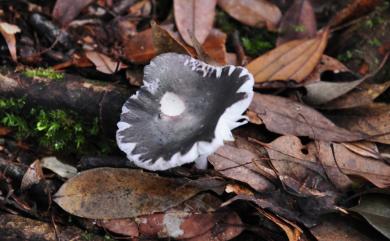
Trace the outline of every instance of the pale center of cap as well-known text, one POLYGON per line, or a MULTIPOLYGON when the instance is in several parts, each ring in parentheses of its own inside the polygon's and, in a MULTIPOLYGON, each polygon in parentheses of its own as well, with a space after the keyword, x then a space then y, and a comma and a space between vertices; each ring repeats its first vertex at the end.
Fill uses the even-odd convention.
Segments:
POLYGON ((166 92, 163 96, 160 101, 160 109, 163 114, 169 116, 177 116, 183 113, 185 109, 185 105, 182 99, 177 95, 171 92, 166 92))

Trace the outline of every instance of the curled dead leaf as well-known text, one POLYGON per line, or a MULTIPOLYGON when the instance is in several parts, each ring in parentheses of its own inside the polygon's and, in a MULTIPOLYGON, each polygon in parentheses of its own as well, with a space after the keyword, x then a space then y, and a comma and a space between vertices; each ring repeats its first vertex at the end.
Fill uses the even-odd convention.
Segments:
POLYGON ((20 32, 21 31, 19 27, 16 25, 11 24, 4 22, 0 22, 0 32, 4 38, 7 44, 11 57, 14 62, 17 62, 16 39, 15 36, 15 34, 20 32))
POLYGON ((225 11, 234 18, 243 23, 253 27, 260 27, 266 26, 270 30, 275 30, 277 25, 282 17, 282 14, 277 6, 270 2, 265 0, 258 0, 260 1, 252 0, 218 0, 218 5, 225 11))
POLYGON ((116 61, 115 61, 109 57, 101 53, 99 53, 95 51, 87 51, 86 53, 86 57, 92 62, 93 62, 96 67, 97 70, 103 73, 108 74, 112 74, 119 70, 128 67, 120 62, 116 61))

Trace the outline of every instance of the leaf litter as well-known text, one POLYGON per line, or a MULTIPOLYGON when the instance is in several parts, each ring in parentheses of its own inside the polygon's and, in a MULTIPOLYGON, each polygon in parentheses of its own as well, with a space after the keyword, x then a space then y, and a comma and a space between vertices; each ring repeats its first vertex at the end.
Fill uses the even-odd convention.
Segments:
MULTIPOLYGON (((14 141, 13 137, 23 125, 9 115, 0 118, 0 130, 4 130, 0 142, 0 213, 4 222, 0 222, 0 230, 12 217, 4 216, 2 212, 26 214, 44 220, 50 220, 59 228, 68 222, 60 209, 49 205, 51 198, 76 221, 72 224, 84 222, 83 228, 90 231, 92 219, 98 219, 97 226, 109 232, 134 238, 172 238, 180 240, 253 240, 280 237, 290 240, 306 240, 309 230, 315 240, 341 240, 345 237, 356 240, 367 240, 368 223, 378 230, 374 237, 388 236, 386 194, 366 194, 373 190, 384 190, 390 187, 389 152, 388 79, 385 72, 389 62, 382 61, 385 67, 373 72, 381 63, 372 56, 371 50, 378 52, 381 59, 387 55, 388 40, 378 32, 386 29, 387 13, 378 1, 350 1, 343 10, 332 3, 320 4, 314 1, 296 0, 288 3, 281 1, 224 0, 214 1, 174 1, 169 5, 159 1, 81 1, 76 4, 67 0, 47 6, 27 1, 26 8, 4 8, 0 29, 5 42, 0 43, 7 52, 2 60, 19 64, 16 69, 24 71, 22 65, 51 66, 66 73, 76 71, 90 78, 109 82, 110 88, 100 98, 99 107, 90 106, 88 99, 82 106, 101 110, 102 103, 109 102, 113 109, 117 108, 115 98, 108 97, 111 92, 126 93, 129 82, 132 90, 142 83, 142 67, 160 53, 173 52, 191 55, 215 65, 250 61, 246 66, 256 79, 256 92, 247 114, 252 123, 235 131, 235 141, 224 145, 207 159, 211 165, 205 172, 186 166, 156 174, 128 168, 97 168, 79 173, 72 165, 65 165, 61 156, 48 151, 28 149, 36 142, 14 141), (371 38, 359 40, 359 46, 371 46, 339 52, 336 48, 344 46, 337 38, 338 34, 361 32, 362 18, 371 38), (259 54, 246 47, 259 46, 255 39, 269 31, 276 37, 267 44, 276 47, 265 54, 259 54), (352 64, 359 51, 365 51, 363 61, 356 65, 352 64), (369 223, 362 222, 353 212, 361 214, 369 223), (366 225, 364 229, 355 229, 354 222, 366 225), (275 228, 271 229, 262 220, 275 224, 275 228), (55 209, 54 216, 48 214, 49 207, 55 209), (323 9, 328 6, 333 17, 323 9), (243 48, 244 41, 252 43, 243 48), (57 158, 43 158, 49 154, 57 158), (221 16, 226 21, 221 25, 221 16), (356 73, 367 75, 361 78, 356 73)), ((8 90, 7 84, 14 79, 19 84, 18 73, 1 72, 0 91, 8 90)), ((97 159, 105 160, 106 166, 121 166, 111 163, 113 151, 106 158, 99 153, 97 159)), ((0 100, 0 113, 11 105, 0 100)), ((71 158, 76 167, 80 153, 73 154, 71 158)), ((98 118, 117 120, 113 110, 112 116, 98 118)), ((38 103, 45 103, 46 96, 40 96, 38 103)), ((47 240, 53 240, 54 233, 48 232, 47 240)), ((28 83, 33 84, 40 78, 33 78, 28 83)), ((32 91, 27 91, 28 101, 32 91)), ((97 96, 88 93, 84 96, 97 96)))

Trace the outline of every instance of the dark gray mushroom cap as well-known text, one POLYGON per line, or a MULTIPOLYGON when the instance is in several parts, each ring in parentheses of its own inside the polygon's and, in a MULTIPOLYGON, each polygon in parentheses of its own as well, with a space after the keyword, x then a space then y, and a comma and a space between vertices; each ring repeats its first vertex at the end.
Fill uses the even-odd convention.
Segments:
POLYGON ((201 157, 205 157, 212 153, 226 141, 234 140, 231 130, 246 123, 248 119, 241 114, 248 108, 253 96, 253 87, 254 81, 252 75, 243 67, 231 66, 215 67, 185 55, 170 53, 157 56, 144 68, 144 84, 135 95, 131 96, 124 104, 117 132, 117 143, 120 149, 127 154, 127 158, 140 167, 151 170, 164 170, 192 162, 201 157))

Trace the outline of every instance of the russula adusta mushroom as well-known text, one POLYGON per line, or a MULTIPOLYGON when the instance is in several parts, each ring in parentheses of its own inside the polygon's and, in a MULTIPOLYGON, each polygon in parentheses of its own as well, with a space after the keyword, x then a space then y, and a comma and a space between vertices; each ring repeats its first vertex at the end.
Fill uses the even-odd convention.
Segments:
POLYGON ((231 130, 246 123, 247 119, 243 114, 248 107, 253 97, 253 77, 245 68, 231 65, 219 67, 212 66, 186 55, 171 53, 166 53, 156 57, 145 67, 144 72, 143 86, 132 96, 123 105, 116 135, 119 148, 127 154, 127 158, 140 167, 150 170, 164 170, 195 161, 197 168, 207 168, 207 156, 211 154, 225 142, 234 140, 231 130))

